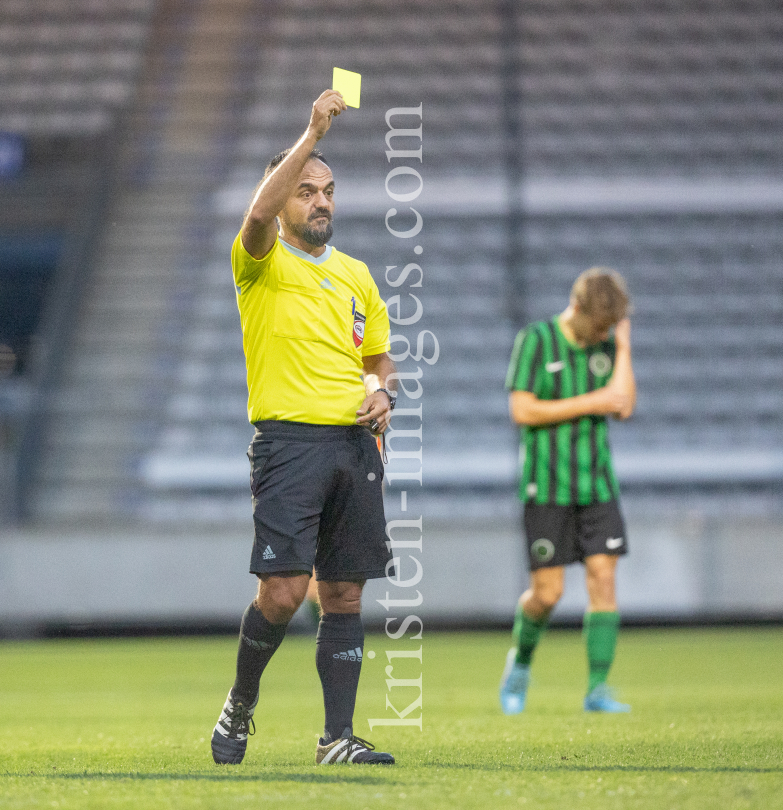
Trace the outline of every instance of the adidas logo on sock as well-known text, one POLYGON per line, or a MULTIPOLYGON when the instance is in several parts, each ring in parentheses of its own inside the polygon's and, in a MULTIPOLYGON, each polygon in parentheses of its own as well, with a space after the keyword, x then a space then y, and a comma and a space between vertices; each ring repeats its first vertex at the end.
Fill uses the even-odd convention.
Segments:
POLYGON ((257 650, 262 650, 270 648, 272 645, 264 641, 256 640, 252 639, 245 635, 241 634, 242 641, 253 648, 257 650))
POLYGON ((355 661, 362 662, 362 651, 361 646, 346 652, 342 652, 333 654, 333 659, 355 661))
POLYGON ((263 559, 267 560, 270 559, 275 559, 276 557, 275 553, 272 551, 271 546, 267 545, 267 546, 263 553, 263 559))

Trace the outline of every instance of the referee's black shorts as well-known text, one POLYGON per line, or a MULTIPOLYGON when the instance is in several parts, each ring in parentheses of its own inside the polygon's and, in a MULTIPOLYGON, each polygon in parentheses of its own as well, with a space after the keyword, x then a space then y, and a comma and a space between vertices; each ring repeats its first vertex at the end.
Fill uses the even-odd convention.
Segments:
POLYGON ((365 427, 320 425, 278 421, 255 422, 256 432, 248 451, 251 467, 251 486, 255 535, 250 568, 251 573, 311 572, 314 566, 317 580, 352 581, 384 577, 391 555, 387 547, 382 491, 383 465, 375 439, 365 427))
POLYGON ((617 500, 604 503, 596 503, 588 505, 555 505, 528 503, 524 505, 523 521, 526 538, 530 569, 561 566, 576 562, 583 562, 586 557, 597 554, 622 555, 627 553, 628 546, 624 522, 617 500))

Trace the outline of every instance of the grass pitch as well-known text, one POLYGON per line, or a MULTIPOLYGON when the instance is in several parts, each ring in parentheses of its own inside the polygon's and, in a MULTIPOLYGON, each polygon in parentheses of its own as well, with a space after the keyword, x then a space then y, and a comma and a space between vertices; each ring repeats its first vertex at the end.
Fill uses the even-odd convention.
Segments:
POLYGON ((394 677, 416 677, 423 671, 423 728, 368 728, 367 719, 394 715, 385 709, 387 694, 400 711, 415 695, 415 688, 386 690, 387 650, 415 649, 420 643, 368 635, 364 665, 354 731, 397 756, 398 765, 388 768, 314 767, 313 756, 322 718, 320 688, 314 665, 314 639, 289 636, 265 673, 255 735, 241 767, 217 767, 211 761, 209 737, 233 677, 236 639, 158 639, 22 642, 0 643, 0 808, 296 808, 352 810, 398 808, 553 808, 683 810, 782 807, 783 799, 783 629, 724 630, 624 630, 611 680, 634 709, 630 715, 586 715, 581 708, 585 678, 584 649, 578 631, 551 631, 536 655, 527 710, 517 717, 504 717, 498 709, 497 688, 510 635, 497 633, 426 634, 423 640, 423 661, 396 659, 394 677))

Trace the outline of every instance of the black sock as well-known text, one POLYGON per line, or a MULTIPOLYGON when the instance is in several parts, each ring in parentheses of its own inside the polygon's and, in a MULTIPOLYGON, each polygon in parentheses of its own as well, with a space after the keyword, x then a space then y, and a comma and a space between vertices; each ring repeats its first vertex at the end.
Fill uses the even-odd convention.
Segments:
POLYGON ((325 715, 325 739, 337 740, 346 728, 352 728, 353 715, 361 668, 364 632, 360 614, 340 614, 332 613, 322 615, 319 625, 316 642, 316 664, 323 688, 325 715))
POLYGON ((250 603, 243 616, 240 631, 236 678, 232 691, 233 697, 242 699, 248 705, 255 703, 258 695, 260 678, 267 664, 282 641, 288 624, 276 625, 269 623, 255 603, 250 603))

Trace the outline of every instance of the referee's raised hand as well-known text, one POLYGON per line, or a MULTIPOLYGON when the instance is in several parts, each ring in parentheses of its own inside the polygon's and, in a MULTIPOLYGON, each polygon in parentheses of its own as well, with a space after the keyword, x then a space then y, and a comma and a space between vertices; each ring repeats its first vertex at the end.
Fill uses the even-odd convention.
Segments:
POLYGON ((338 115, 347 108, 341 93, 334 90, 325 90, 313 104, 310 121, 308 128, 309 132, 319 141, 326 133, 331 125, 332 117, 338 115))

